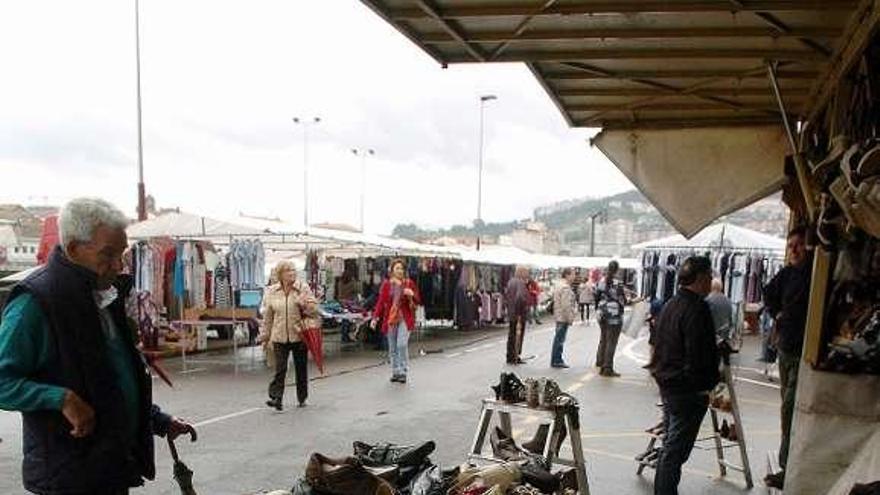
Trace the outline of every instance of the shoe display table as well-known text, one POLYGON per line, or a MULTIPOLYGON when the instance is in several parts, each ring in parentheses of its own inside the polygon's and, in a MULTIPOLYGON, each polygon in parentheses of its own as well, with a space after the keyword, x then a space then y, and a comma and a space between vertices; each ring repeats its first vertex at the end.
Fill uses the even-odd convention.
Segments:
MULTIPOLYGON (((467 460, 473 464, 481 462, 504 463, 508 461, 491 456, 482 453, 492 421, 493 414, 497 413, 499 426, 508 436, 512 436, 512 416, 531 417, 538 417, 550 424, 550 432, 545 441, 542 449, 543 455, 551 466, 563 466, 573 468, 576 474, 579 495, 590 495, 585 465, 581 436, 579 428, 579 419, 573 422, 570 411, 565 408, 533 408, 524 403, 510 403, 492 399, 483 399, 480 417, 476 433, 467 460), (572 459, 560 458, 558 451, 554 446, 560 445, 560 438, 565 427, 568 432, 567 439, 572 451, 572 459)), ((574 414, 580 414, 577 408, 574 414)))

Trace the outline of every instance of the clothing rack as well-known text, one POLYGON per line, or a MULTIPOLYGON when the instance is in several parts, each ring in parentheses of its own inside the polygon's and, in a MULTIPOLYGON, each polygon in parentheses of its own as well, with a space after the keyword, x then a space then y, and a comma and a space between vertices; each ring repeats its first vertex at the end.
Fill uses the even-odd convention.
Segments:
POLYGON ((686 252, 709 251, 714 252, 750 254, 769 254, 778 255, 779 258, 784 258, 785 250, 770 248, 744 248, 720 246, 683 246, 650 246, 639 249, 644 252, 651 251, 686 252))

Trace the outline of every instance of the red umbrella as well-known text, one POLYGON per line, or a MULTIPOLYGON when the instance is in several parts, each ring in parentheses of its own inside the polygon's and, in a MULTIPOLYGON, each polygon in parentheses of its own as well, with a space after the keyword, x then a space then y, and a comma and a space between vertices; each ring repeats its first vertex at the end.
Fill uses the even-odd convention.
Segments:
POLYGON ((42 265, 46 263, 53 248, 59 243, 58 218, 56 215, 52 215, 45 218, 43 222, 41 237, 37 257, 38 263, 42 265))
POLYGON ((309 324, 314 322, 306 320, 306 327, 300 334, 302 340, 305 344, 312 356, 318 369, 323 376, 324 373, 323 337, 322 329, 319 324, 309 324))

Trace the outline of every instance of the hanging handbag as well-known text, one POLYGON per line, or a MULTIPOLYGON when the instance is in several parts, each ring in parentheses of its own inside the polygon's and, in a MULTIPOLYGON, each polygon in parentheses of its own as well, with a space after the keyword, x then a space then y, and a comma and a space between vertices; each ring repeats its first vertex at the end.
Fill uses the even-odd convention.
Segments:
POLYGON ((388 325, 389 329, 396 328, 400 322, 401 316, 400 311, 399 304, 395 302, 390 306, 388 314, 388 325))

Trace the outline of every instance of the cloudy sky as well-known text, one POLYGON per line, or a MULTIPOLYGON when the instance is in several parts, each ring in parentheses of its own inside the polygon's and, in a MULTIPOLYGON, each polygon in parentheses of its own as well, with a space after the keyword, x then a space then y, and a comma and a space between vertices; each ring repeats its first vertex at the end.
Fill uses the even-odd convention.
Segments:
MULTIPOLYGON (((356 0, 141 0, 144 155, 147 190, 161 206, 227 218, 240 214, 276 216, 302 223, 303 133, 291 117, 323 119, 309 134, 310 220, 359 224, 362 162, 349 151, 354 147, 375 149, 376 155, 366 161, 366 230, 381 233, 404 221, 435 227, 472 222, 476 215, 480 94, 498 95, 486 108, 484 198, 484 220, 502 221, 529 216, 535 206, 571 198, 611 194, 632 188, 626 179, 586 141, 591 131, 569 128, 528 70, 520 65, 465 65, 444 69, 356 0)), ((134 40, 134 0, 20 0, 0 2, 0 178, 0 202, 59 203, 77 195, 103 195, 134 216, 137 160, 134 40)))

